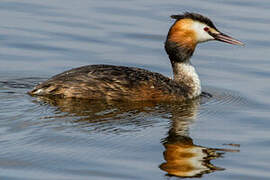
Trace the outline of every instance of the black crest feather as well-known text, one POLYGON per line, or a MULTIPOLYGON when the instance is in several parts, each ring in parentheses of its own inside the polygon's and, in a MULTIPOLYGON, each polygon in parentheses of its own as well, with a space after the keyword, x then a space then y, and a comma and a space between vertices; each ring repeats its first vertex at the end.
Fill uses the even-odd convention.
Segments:
POLYGON ((175 15, 171 15, 171 18, 178 20, 185 19, 191 19, 195 21, 198 21, 204 23, 210 27, 211 27, 217 30, 217 29, 213 23, 210 19, 202 15, 195 13, 186 12, 183 14, 175 15))

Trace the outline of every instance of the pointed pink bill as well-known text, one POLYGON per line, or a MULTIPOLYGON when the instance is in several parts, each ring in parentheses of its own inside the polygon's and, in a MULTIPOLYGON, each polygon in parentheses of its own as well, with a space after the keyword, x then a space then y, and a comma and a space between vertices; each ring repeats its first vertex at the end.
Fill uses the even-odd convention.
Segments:
POLYGON ((244 46, 244 43, 240 42, 240 41, 233 38, 225 34, 221 33, 220 34, 216 34, 213 36, 215 39, 216 40, 224 42, 235 45, 239 45, 244 46))

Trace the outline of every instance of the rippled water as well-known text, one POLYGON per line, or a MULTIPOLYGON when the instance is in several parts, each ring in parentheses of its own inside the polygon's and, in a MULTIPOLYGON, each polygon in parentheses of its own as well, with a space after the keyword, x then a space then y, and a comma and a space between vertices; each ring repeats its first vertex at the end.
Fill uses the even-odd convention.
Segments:
POLYGON ((3 0, 0 4, 0 145, 0 179, 148 179, 178 179, 182 177, 195 177, 205 179, 269 179, 270 145, 270 110, 269 80, 270 74, 269 48, 270 42, 269 29, 270 21, 270 1, 233 0, 221 1, 208 0, 204 1, 144 1, 140 0, 128 1, 117 0, 105 1, 81 0, 77 1, 65 0, 53 1, 15 0, 11 1, 3 0), (121 103, 91 102, 79 100, 69 101, 45 99, 31 97, 26 93, 37 84, 58 73, 81 65, 101 63, 141 67, 171 76, 171 70, 168 58, 163 49, 163 43, 169 27, 173 22, 168 16, 185 11, 194 11, 209 16, 220 30, 245 42, 246 47, 237 47, 217 42, 211 42, 200 45, 194 55, 192 61, 200 75, 204 91, 211 93, 214 97, 203 97, 198 100, 179 104, 149 103, 121 103))

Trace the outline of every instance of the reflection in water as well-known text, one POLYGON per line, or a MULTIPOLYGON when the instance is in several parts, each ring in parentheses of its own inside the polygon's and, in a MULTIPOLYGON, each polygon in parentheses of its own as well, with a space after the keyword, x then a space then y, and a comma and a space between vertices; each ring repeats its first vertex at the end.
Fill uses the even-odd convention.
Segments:
POLYGON ((152 118, 146 118, 149 117, 164 116, 165 108, 162 104, 160 105, 154 102, 136 102, 132 103, 124 102, 120 102, 96 101, 80 99, 53 99, 46 97, 37 97, 38 102, 41 103, 45 102, 58 108, 56 109, 68 114, 62 115, 64 114, 54 113, 58 116, 72 117, 72 122, 81 127, 87 130, 96 132, 109 133, 120 133, 138 131, 142 128, 150 126, 155 123, 156 120, 152 118))
POLYGON ((219 170, 224 170, 223 168, 217 167, 210 163, 210 160, 220 157, 223 154, 215 151, 217 150, 213 149, 204 147, 193 144, 192 139, 186 136, 179 136, 177 137, 168 137, 166 142, 164 144, 165 149, 164 154, 164 158, 166 162, 160 165, 160 169, 166 171, 170 175, 182 177, 200 177, 204 174, 213 172, 219 170))
POLYGON ((214 149, 204 147, 193 144, 193 140, 188 136, 188 132, 189 126, 195 118, 197 111, 199 105, 197 101, 192 101, 186 105, 182 111, 172 111, 172 123, 171 128, 168 133, 168 137, 164 139, 163 144, 165 148, 164 155, 165 162, 160 165, 160 168, 168 173, 168 175, 172 175, 182 177, 199 177, 206 173, 210 173, 219 170, 225 170, 222 168, 217 167, 210 163, 210 160, 220 157, 223 153, 218 152, 214 149))
POLYGON ((139 102, 115 102, 95 101, 75 99, 54 99, 43 97, 38 97, 39 102, 45 102, 58 108, 62 112, 66 112, 68 116, 80 117, 75 120, 76 123, 82 123, 94 127, 94 130, 105 133, 109 132, 118 133, 126 132, 123 127, 126 126, 131 126, 131 128, 152 125, 154 122, 142 118, 147 114, 152 117, 161 116, 165 116, 171 120, 171 126, 168 132, 168 136, 163 139, 162 142, 165 149, 163 154, 165 162, 164 162, 159 166, 161 170, 166 171, 168 176, 187 177, 200 177, 204 174, 220 170, 224 170, 224 168, 218 167, 212 164, 211 160, 221 157, 226 152, 238 152, 238 150, 209 148, 197 145, 194 144, 192 139, 189 135, 189 127, 196 118, 197 111, 203 98, 179 104, 173 103, 139 102), (121 128, 118 127, 120 123, 121 128))

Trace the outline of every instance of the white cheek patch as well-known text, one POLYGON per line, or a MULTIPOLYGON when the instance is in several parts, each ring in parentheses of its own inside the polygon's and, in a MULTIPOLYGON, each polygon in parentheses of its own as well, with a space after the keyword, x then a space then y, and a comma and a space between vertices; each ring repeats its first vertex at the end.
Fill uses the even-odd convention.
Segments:
POLYGON ((206 27, 208 27, 210 30, 210 26, 209 28, 206 24, 196 21, 194 21, 191 28, 196 32, 197 42, 203 42, 211 40, 214 40, 214 38, 207 33, 204 29, 206 27))

